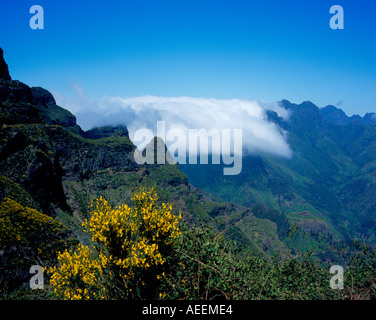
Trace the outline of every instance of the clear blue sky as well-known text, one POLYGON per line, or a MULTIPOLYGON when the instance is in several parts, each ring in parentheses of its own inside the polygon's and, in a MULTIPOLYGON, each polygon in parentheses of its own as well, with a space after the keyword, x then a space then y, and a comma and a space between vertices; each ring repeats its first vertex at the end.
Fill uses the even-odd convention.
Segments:
POLYGON ((4 50, 12 77, 33 86, 40 86, 68 95, 72 94, 71 87, 72 83, 81 85, 92 100, 104 96, 120 96, 124 97, 146 95, 254 99, 273 101, 285 99, 298 103, 309 99, 320 107, 341 102, 343 110, 350 115, 376 111, 376 1, 368 0, 276 0, 272 1, 206 0, 126 0, 122 1, 32 0, 0 0, 0 45, 4 50), (329 26, 329 8, 335 4, 343 5, 346 26, 343 30, 332 30, 329 26), (36 4, 44 7, 45 30, 33 30, 29 27, 30 7, 36 4))

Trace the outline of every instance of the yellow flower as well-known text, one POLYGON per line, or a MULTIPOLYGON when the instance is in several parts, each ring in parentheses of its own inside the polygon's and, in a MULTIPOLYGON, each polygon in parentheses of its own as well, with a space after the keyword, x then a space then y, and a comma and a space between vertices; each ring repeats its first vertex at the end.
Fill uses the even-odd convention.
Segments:
MULTIPOLYGON (((125 290, 129 293, 133 291, 126 284, 138 281, 136 275, 150 269, 163 265, 166 261, 162 253, 168 251, 180 235, 179 222, 181 215, 175 216, 172 212, 172 205, 164 203, 157 205, 158 197, 154 187, 150 190, 143 188, 131 197, 135 205, 131 207, 125 204, 113 208, 102 196, 91 204, 92 211, 90 219, 83 221, 84 231, 90 234, 96 249, 96 254, 88 247, 81 245, 74 251, 65 251, 58 254, 59 267, 51 268, 51 283, 57 295, 64 299, 105 299, 107 292, 106 285, 118 275, 124 280, 125 290), (107 268, 110 272, 104 272, 107 268)), ((155 278, 160 279, 166 275, 156 273, 155 278)), ((145 287, 145 282, 140 283, 145 287)))

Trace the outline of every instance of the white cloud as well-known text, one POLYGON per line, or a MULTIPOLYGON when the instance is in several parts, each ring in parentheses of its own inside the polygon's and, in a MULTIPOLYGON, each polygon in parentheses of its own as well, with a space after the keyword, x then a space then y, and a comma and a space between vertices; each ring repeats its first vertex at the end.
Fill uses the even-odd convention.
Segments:
POLYGON ((115 125, 122 124, 127 126, 132 140, 134 134, 138 129, 147 128, 156 133, 157 121, 165 121, 166 131, 173 129, 181 129, 186 132, 190 129, 229 129, 243 129, 243 150, 252 153, 264 152, 290 158, 292 152, 286 140, 286 132, 282 131, 276 124, 267 120, 266 112, 271 109, 284 119, 288 118, 288 111, 279 106, 278 103, 267 103, 247 100, 231 99, 196 98, 192 97, 159 97, 155 96, 123 97, 104 97, 95 101, 88 99, 81 87, 74 86, 76 97, 72 99, 63 96, 56 92, 54 94, 58 104, 68 109, 76 115, 78 123, 85 131, 95 126, 111 124, 115 125))

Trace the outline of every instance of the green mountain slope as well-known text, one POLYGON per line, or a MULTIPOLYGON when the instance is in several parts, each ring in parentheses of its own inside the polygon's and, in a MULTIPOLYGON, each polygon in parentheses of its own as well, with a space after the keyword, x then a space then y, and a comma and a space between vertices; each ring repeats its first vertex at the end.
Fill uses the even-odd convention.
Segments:
POLYGON ((237 176, 223 176, 219 174, 221 168, 210 166, 182 166, 182 170, 187 174, 192 183, 227 200, 242 204, 249 207, 256 204, 261 204, 271 207, 286 217, 290 223, 297 224, 307 231, 311 239, 327 246, 333 240, 349 240, 357 237, 370 242, 375 242, 376 214, 375 206, 376 202, 375 192, 376 126, 371 120, 374 114, 369 114, 363 118, 357 117, 348 117, 335 107, 320 109, 310 102, 305 102, 299 105, 283 100, 280 105, 291 112, 288 121, 279 118, 275 112, 268 112, 269 120, 273 121, 287 132, 287 140, 293 152, 293 156, 289 159, 265 155, 244 155, 242 172, 237 176), (306 222, 308 215, 310 222, 306 222), (309 214, 300 214, 305 211, 309 214))

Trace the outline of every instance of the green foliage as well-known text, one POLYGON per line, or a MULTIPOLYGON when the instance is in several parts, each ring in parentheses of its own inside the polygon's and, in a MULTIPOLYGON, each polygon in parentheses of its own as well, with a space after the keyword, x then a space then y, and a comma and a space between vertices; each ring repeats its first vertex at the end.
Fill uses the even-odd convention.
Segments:
POLYGON ((36 202, 30 195, 28 192, 27 192, 17 184, 15 183, 11 180, 1 175, 0 176, 0 203, 4 198, 8 198, 17 202, 23 206, 29 207, 37 210, 40 209, 38 204, 36 202))
POLYGON ((353 299, 376 299, 376 250, 372 250, 363 243, 358 241, 354 241, 353 244, 354 251, 350 257, 350 265, 345 275, 345 282, 348 284, 345 293, 346 298, 353 299))
POLYGON ((167 299, 214 299, 219 298, 228 299, 325 299, 334 297, 336 293, 330 292, 329 283, 329 273, 319 263, 309 255, 298 257, 291 257, 284 262, 279 256, 269 259, 259 255, 253 255, 250 251, 240 251, 235 243, 227 240, 223 234, 217 234, 210 228, 206 226, 186 228, 175 249, 175 255, 170 261, 170 269, 161 288, 163 297, 167 299))
POLYGON ((160 288, 162 298, 167 299, 237 299, 246 300, 251 299, 296 300, 375 299, 376 267, 375 251, 370 249, 363 245, 357 247, 359 251, 351 257, 350 265, 345 266, 345 290, 335 290, 330 288, 330 280, 333 275, 329 273, 330 265, 323 264, 310 252, 284 258, 276 254, 272 259, 257 255, 247 250, 240 250, 236 244, 226 239, 223 233, 218 234, 210 227, 204 225, 200 227, 183 227, 181 238, 174 249, 174 254, 168 261, 169 269, 160 288))
MULTIPOLYGON (((147 193, 142 193, 134 210, 127 206, 112 208, 105 202, 102 207, 96 207, 92 222, 85 222, 88 229, 96 239, 92 248, 80 245, 78 249, 60 253, 60 267, 51 269, 59 276, 54 276, 55 295, 51 296, 47 291, 39 294, 18 289, 9 296, 15 299, 25 298, 112 299, 140 299, 144 298, 202 300, 210 299, 305 300, 348 299, 375 299, 376 265, 376 251, 359 242, 355 242, 348 264, 344 266, 344 290, 331 290, 329 283, 332 276, 329 272, 330 265, 323 264, 310 252, 283 257, 278 254, 271 258, 255 254, 246 248, 242 249, 235 242, 228 239, 225 232, 218 232, 203 222, 200 226, 180 225, 178 238, 168 242, 164 240, 154 242, 161 230, 168 229, 170 224, 165 224, 161 214, 165 209, 171 219, 171 207, 155 205, 156 196, 149 198, 147 193), (138 229, 137 222, 145 219, 153 216, 153 221, 138 229), (145 217, 124 223, 116 217, 145 217), (131 255, 121 253, 113 245, 124 243, 123 250, 131 255), (139 230, 130 237, 121 238, 130 230, 139 230), (151 259, 142 260, 144 252, 149 251, 151 259), (67 290, 69 283, 74 284, 74 290, 67 290), (154 263, 154 258, 162 259, 163 263, 154 263), (142 229, 146 238, 140 237, 142 229), (136 248, 130 251, 125 248, 136 248)), ((64 242, 53 234, 59 234, 61 225, 34 210, 23 207, 11 200, 6 199, 1 206, 1 243, 6 252, 13 246, 28 246, 36 248, 32 241, 42 240, 34 236, 33 240, 21 232, 25 228, 38 228, 49 241, 48 245, 42 242, 43 248, 29 251, 30 256, 35 252, 39 253, 38 260, 51 257, 52 253, 47 250, 63 247, 64 242), (18 226, 13 230, 7 230, 11 227, 18 226), (29 222, 27 216, 34 220, 29 222)), ((297 229, 295 225, 290 229, 290 239, 295 237, 297 229)), ((26 255, 25 266, 30 266, 31 261, 26 255)), ((23 262, 18 260, 13 262, 19 267, 23 262)))
POLYGON ((56 252, 64 249, 77 242, 73 239, 69 238, 69 231, 60 223, 55 221, 54 219, 35 210, 24 206, 6 197, 0 205, 0 250, 1 254, 0 265, 0 278, 4 295, 16 288, 24 282, 28 280, 30 267, 35 264, 46 266, 54 264, 56 260, 56 252))

